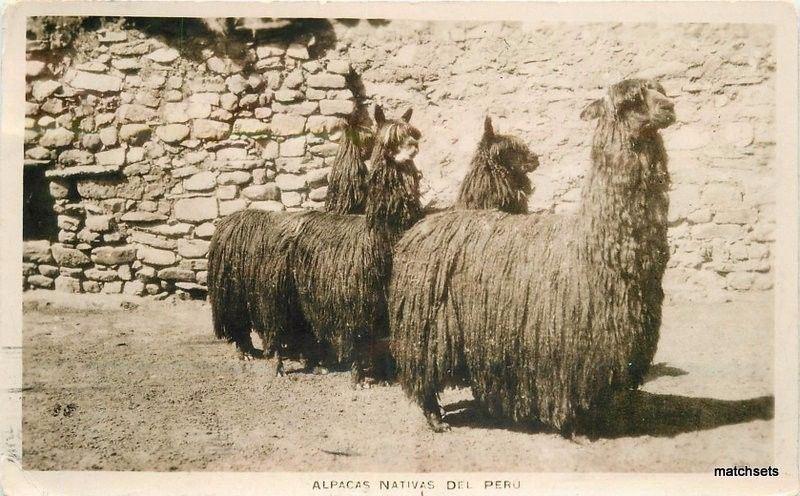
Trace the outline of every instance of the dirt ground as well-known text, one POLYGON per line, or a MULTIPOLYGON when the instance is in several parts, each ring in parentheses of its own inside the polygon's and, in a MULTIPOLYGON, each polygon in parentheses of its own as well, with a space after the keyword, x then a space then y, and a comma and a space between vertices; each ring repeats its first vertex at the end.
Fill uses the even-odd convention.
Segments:
POLYGON ((442 402, 450 405, 451 433, 431 434, 419 410, 407 400, 398 386, 352 390, 347 372, 316 376, 297 372, 275 379, 270 361, 244 362, 237 360, 232 346, 214 339, 208 305, 203 302, 156 301, 107 295, 67 295, 51 292, 28 292, 24 298, 23 400, 23 464, 25 469, 57 470, 372 471, 585 471, 709 472, 714 466, 768 466, 772 460, 772 295, 726 304, 685 304, 665 307, 661 339, 653 370, 625 423, 610 435, 593 440, 580 436, 570 440, 551 434, 498 426, 474 413, 468 391, 447 391, 442 402))

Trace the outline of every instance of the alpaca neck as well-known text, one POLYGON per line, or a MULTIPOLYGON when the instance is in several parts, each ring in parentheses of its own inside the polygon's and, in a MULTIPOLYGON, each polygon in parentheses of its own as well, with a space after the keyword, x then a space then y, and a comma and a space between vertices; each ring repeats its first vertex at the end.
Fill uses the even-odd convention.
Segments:
POLYGON ((367 225, 371 231, 390 236, 394 240, 421 217, 421 207, 419 197, 419 178, 416 168, 412 162, 399 164, 388 158, 384 158, 375 162, 368 183, 366 205, 366 219, 367 225))
POLYGON ((652 273, 641 267, 661 267, 661 260, 665 261, 669 178, 666 166, 666 156, 660 136, 655 132, 642 136, 633 137, 623 123, 607 120, 599 123, 593 140, 592 167, 586 179, 578 221, 582 239, 581 249, 591 265, 587 266, 621 271, 632 276, 651 277, 652 273))

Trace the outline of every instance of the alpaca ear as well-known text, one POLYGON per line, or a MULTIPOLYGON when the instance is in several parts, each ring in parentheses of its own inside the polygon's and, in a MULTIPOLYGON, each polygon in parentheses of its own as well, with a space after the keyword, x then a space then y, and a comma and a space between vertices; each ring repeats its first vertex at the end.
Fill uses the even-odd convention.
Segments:
POLYGON ((491 117, 487 116, 485 119, 484 124, 484 132, 483 137, 486 138, 490 138, 494 136, 494 132, 491 117))
POLYGON ((604 99, 603 98, 595 100, 591 103, 581 112, 580 117, 583 120, 591 120, 599 118, 604 115, 605 111, 604 99))
POLYGON ((383 110, 381 106, 376 104, 374 112, 374 118, 375 122, 378 127, 382 126, 386 121, 386 118, 383 110))
POLYGON ((409 108, 402 116, 401 119, 407 123, 409 122, 413 112, 413 108, 409 108))

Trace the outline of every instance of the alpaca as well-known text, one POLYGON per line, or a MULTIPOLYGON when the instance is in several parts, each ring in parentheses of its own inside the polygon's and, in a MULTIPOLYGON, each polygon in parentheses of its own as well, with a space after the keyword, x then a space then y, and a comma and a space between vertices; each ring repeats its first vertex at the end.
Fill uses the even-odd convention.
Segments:
POLYGON ((422 216, 419 198, 419 175, 413 162, 420 132, 408 123, 412 111, 406 112, 400 120, 387 120, 379 106, 374 113, 378 129, 372 155, 372 169, 367 187, 365 215, 340 214, 312 211, 272 213, 250 210, 234 213, 221 222, 212 240, 209 256, 209 290, 216 336, 234 342, 244 357, 260 357, 249 338, 251 327, 260 335, 265 349, 277 353, 277 373, 282 373, 282 353, 302 350, 309 369, 323 359, 321 347, 330 349, 339 362, 351 364, 355 382, 362 381, 365 368, 377 362, 369 357, 375 341, 389 330, 386 320, 386 288, 388 284, 392 247, 401 234, 422 216))
POLYGON ((433 431, 447 430, 439 409, 438 394, 447 385, 470 385, 477 403, 491 415, 517 422, 541 423, 570 436, 585 412, 602 410, 615 392, 640 385, 655 352, 658 339, 663 296, 661 281, 668 257, 667 222, 669 180, 666 155, 659 131, 675 122, 674 106, 658 83, 648 80, 624 80, 612 86, 604 97, 591 103, 581 114, 582 119, 598 119, 591 154, 593 165, 582 190, 582 203, 577 215, 511 215, 494 211, 452 211, 428 217, 409 230, 396 246, 389 295, 390 336, 401 383, 406 393, 420 405, 433 431))
POLYGON ((328 179, 328 187, 324 211, 342 214, 363 214, 365 209, 365 202, 367 190, 368 169, 365 163, 365 152, 371 149, 372 132, 369 128, 359 125, 355 113, 346 118, 341 126, 341 136, 335 158, 328 179))
POLYGON ((531 182, 526 173, 533 172, 539 165, 538 156, 530 151, 520 139, 513 136, 495 134, 492 124, 491 118, 487 116, 484 123, 484 132, 470 166, 470 170, 461 185, 459 195, 455 205, 456 209, 496 209, 510 213, 527 213, 527 201, 531 191, 531 182))

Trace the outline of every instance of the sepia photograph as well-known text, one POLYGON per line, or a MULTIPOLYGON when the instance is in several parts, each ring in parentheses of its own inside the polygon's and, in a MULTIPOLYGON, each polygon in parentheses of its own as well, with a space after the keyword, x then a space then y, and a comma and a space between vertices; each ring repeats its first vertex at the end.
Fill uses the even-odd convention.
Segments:
POLYGON ((695 474, 729 481, 797 476, 776 457, 783 433, 775 417, 781 359, 796 342, 779 338, 780 299, 796 300, 796 238, 780 246, 781 221, 796 233, 797 198, 780 203, 781 183, 797 182, 796 148, 781 162, 778 28, 774 22, 564 21, 517 16, 501 20, 338 16, 210 17, 186 4, 178 15, 26 15, 23 66, 13 67, 24 91, 24 116, 2 132, 20 135, 21 148, 5 177, 19 182, 21 231, 4 230, 21 248, 4 267, 5 290, 21 295, 21 323, 3 357, 20 362, 19 383, 7 390, 19 407, 19 426, 6 429, 6 453, 23 471, 304 473, 312 477, 297 490, 325 494, 436 494, 464 489, 526 495, 536 489, 520 481, 528 473, 695 474), (503 473, 485 481, 437 480, 436 473, 503 473), (780 266, 781 249, 792 264, 780 266))

